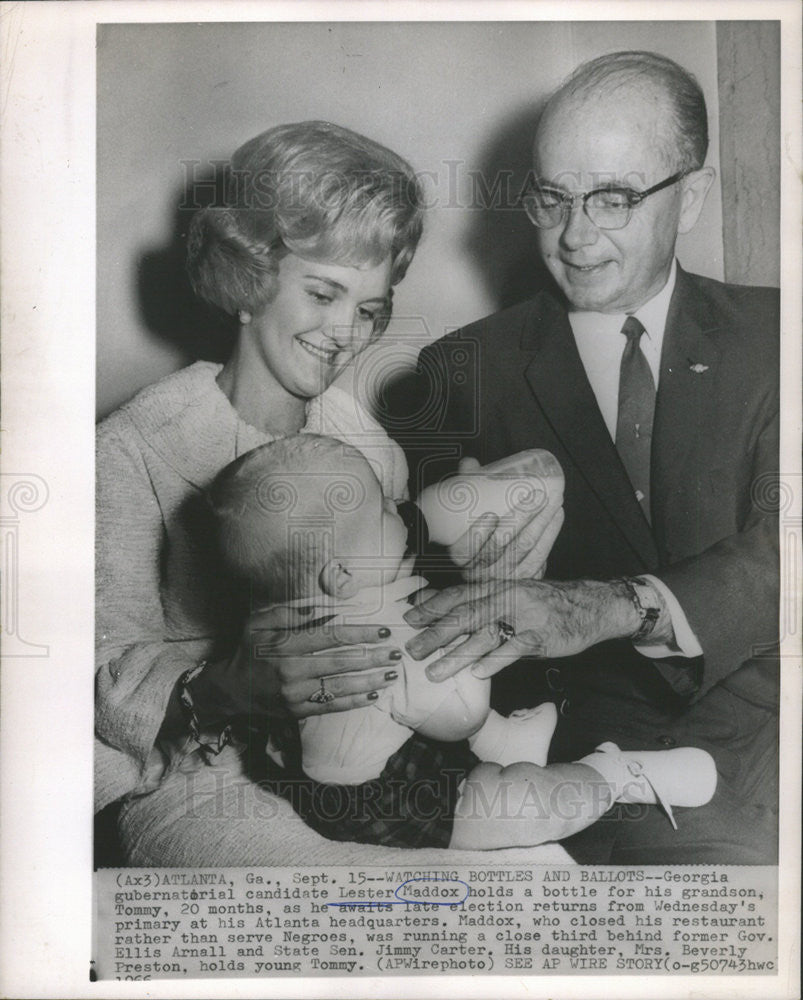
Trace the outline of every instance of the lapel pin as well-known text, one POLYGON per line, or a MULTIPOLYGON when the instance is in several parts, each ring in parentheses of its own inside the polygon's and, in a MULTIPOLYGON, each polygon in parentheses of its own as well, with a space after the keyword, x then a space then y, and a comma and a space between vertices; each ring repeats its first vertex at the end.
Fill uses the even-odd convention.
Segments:
POLYGON ((701 363, 692 362, 691 359, 687 359, 689 362, 689 370, 696 374, 701 374, 709 370, 709 366, 701 363))

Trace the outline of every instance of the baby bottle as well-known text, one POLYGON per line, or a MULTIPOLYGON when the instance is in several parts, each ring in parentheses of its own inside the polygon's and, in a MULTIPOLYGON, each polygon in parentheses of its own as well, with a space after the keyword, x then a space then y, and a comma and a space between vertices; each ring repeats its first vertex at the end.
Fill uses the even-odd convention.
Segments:
POLYGON ((555 511, 563 502, 564 476, 557 459, 547 450, 531 448, 474 470, 461 473, 423 489, 416 501, 426 521, 431 541, 447 546, 453 544, 483 514, 492 512, 500 516, 500 526, 508 525, 513 533, 546 508, 555 511))

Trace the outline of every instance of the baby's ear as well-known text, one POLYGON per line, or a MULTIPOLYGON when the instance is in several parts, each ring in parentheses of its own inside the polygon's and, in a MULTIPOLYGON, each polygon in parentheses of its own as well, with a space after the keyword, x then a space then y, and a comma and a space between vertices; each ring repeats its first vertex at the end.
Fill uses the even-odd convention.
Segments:
POLYGON ((347 598, 353 596, 358 590, 357 584, 348 568, 341 560, 331 559, 324 566, 319 575, 319 584, 323 592, 328 596, 338 598, 347 598))

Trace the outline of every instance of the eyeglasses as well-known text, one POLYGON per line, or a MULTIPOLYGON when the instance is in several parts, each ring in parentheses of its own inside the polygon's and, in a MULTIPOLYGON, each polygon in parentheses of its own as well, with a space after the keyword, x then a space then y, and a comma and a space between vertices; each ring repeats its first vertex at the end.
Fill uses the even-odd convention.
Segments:
POLYGON ((534 184, 522 195, 521 202, 531 222, 539 229, 551 229, 563 223, 576 204, 581 203, 585 214, 594 225, 601 229, 612 230, 624 228, 630 221, 633 209, 649 196, 672 185, 684 177, 689 171, 680 171, 642 192, 625 187, 606 187, 582 193, 570 194, 562 190, 534 184))

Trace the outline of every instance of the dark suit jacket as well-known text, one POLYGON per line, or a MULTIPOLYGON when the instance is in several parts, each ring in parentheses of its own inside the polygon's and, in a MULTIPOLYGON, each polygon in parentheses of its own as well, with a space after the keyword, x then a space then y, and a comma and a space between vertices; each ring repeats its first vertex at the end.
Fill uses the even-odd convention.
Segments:
POLYGON ((386 426, 405 448, 410 462, 412 492, 454 470, 460 456, 474 456, 483 464, 526 448, 545 448, 554 453, 566 473, 565 524, 549 558, 547 576, 554 579, 605 578, 649 572, 663 580, 677 597, 704 651, 699 659, 649 660, 625 642, 608 643, 554 664, 523 662, 498 675, 494 697, 502 710, 551 696, 571 703, 553 744, 556 759, 575 759, 604 739, 640 749, 693 743, 713 752, 723 780, 741 800, 772 809, 775 800, 776 722, 779 692, 777 655, 779 586, 776 482, 778 467, 778 293, 774 290, 727 285, 678 270, 663 346, 652 450, 652 526, 643 516, 586 377, 563 306, 550 292, 476 323, 423 349, 415 373, 397 383, 386 395, 386 426))

